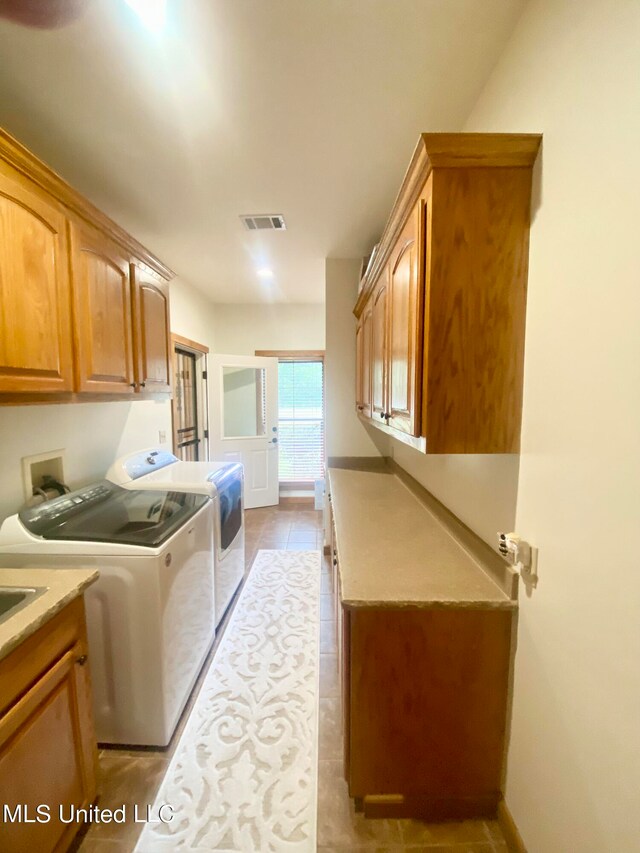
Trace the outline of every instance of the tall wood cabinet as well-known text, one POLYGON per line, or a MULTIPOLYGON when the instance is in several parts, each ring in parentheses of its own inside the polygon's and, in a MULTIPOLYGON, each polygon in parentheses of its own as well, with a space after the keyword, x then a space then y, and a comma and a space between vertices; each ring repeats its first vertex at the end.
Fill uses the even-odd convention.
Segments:
POLYGON ((169 303, 168 282, 173 274, 129 235, 90 204, 11 137, 0 130, 0 403, 152 398, 171 394, 169 303))
POLYGON ((486 134, 423 134, 419 143, 384 232, 373 264, 367 271, 354 312, 358 320, 371 310, 373 330, 370 355, 360 346, 357 351, 359 377, 371 372, 373 402, 370 416, 357 400, 358 414, 372 424, 427 453, 513 453, 519 450, 532 171, 542 137, 538 135, 486 134))

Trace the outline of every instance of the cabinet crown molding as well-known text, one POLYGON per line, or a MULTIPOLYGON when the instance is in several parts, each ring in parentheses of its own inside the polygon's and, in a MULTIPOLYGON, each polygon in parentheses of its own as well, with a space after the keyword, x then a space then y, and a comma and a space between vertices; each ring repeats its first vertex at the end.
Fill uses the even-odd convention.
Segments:
POLYGON ((542 134, 472 133, 422 133, 417 144, 381 237, 374 261, 363 278, 362 285, 354 310, 355 316, 359 318, 372 290, 413 207, 432 169, 449 168, 533 168, 542 140, 542 134))
POLYGON ((143 262, 164 279, 168 281, 175 277, 174 272, 159 260, 131 235, 85 198, 62 178, 4 129, 0 127, 0 158, 8 163, 54 197, 58 202, 88 223, 98 228, 129 251, 137 259, 143 262))

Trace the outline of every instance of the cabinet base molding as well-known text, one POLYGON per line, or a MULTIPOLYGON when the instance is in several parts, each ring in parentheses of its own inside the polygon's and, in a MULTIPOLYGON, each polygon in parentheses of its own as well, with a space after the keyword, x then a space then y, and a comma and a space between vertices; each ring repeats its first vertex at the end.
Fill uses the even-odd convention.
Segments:
POLYGON ((39 405, 106 402, 135 402, 141 400, 167 401, 173 397, 171 393, 162 392, 128 393, 117 394, 84 392, 80 393, 67 392, 63 393, 7 393, 0 394, 0 404, 20 406, 25 405, 39 405))
MULTIPOLYGON (((369 818, 384 818, 395 819, 414 818, 433 822, 453 820, 478 819, 483 818, 491 819, 496 817, 499 794, 477 797, 455 799, 447 798, 437 798, 413 794, 405 795, 370 795, 362 798, 364 817, 369 818)), ((521 853, 520 848, 514 848, 515 853, 521 853)))
POLYGON ((528 853, 516 824, 503 798, 498 804, 497 809, 497 813, 498 821, 510 853, 528 853))

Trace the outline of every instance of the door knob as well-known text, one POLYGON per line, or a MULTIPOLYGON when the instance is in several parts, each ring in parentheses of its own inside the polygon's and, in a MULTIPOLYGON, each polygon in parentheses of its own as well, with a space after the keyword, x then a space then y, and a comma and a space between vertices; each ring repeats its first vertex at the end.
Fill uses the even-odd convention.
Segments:
POLYGON ((278 443, 278 440, 275 436, 273 439, 272 437, 271 443, 276 444, 278 443))

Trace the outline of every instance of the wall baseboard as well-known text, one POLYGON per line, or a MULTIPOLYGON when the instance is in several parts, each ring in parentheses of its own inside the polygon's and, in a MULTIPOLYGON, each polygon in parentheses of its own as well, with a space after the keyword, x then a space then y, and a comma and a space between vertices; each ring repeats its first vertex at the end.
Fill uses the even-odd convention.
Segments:
POLYGON ((314 498, 312 494, 310 497, 302 496, 279 496, 279 505, 283 508, 287 508, 314 509, 314 498))
POLYGON ((498 805, 498 821, 510 853, 527 853, 527 851, 517 826, 504 800, 501 800, 498 805))

